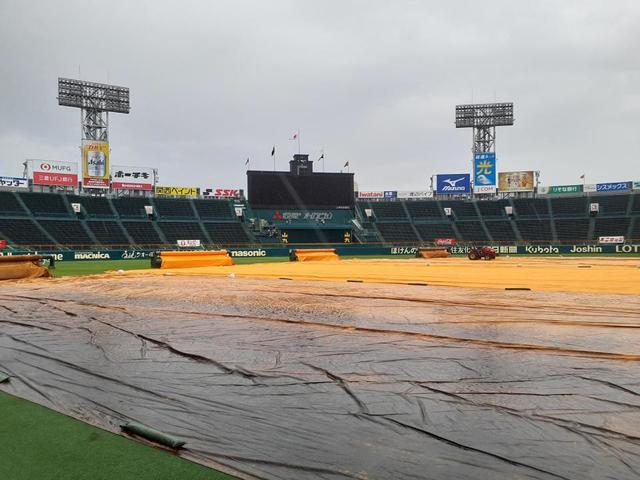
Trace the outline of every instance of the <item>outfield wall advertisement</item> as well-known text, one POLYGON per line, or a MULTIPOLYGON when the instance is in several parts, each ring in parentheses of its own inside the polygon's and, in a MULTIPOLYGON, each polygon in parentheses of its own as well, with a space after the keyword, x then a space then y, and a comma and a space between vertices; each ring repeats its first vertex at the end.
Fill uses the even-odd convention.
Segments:
MULTIPOLYGON (((599 245, 501 245, 493 247, 502 255, 528 255, 541 256, 595 254, 605 254, 640 255, 640 244, 603 244, 599 245)), ((75 251, 43 250, 13 250, 0 252, 0 256, 6 255, 41 254, 54 256, 56 261, 132 260, 150 259, 157 250, 79 250, 75 251)), ((339 255, 366 255, 381 256, 385 255, 402 256, 414 256, 419 248, 414 245, 396 245, 392 246, 372 245, 354 245, 334 244, 339 255)), ((289 256, 290 247, 232 247, 226 249, 232 257, 244 258, 261 257, 282 257, 289 256)), ((466 255, 471 247, 462 245, 455 245, 450 248, 452 255, 466 255)), ((297 245, 296 248, 305 248, 304 245, 297 245)), ((308 245, 306 248, 315 248, 315 245, 308 245)))

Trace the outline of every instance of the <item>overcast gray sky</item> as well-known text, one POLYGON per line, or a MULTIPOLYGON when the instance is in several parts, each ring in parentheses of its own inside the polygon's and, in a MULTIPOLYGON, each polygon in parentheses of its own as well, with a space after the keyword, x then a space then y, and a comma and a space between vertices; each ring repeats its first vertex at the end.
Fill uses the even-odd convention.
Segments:
POLYGON ((127 86, 131 89, 132 114, 111 116, 110 135, 112 163, 158 167, 162 184, 206 187, 246 187, 244 160, 249 156, 252 169, 272 169, 271 148, 275 143, 280 170, 298 147, 289 138, 300 128, 303 150, 316 159, 324 147, 327 171, 338 170, 348 160, 361 189, 424 189, 431 174, 464 172, 470 169, 471 130, 454 128, 454 108, 457 103, 514 101, 516 126, 500 128, 497 134, 498 170, 540 169, 543 184, 578 183, 579 174, 586 173, 588 182, 640 179, 640 0, 474 1, 183 1, 46 1, 0 0, 0 175, 20 175, 24 158, 79 161, 80 126, 78 110, 57 106, 57 76, 81 79, 127 86))

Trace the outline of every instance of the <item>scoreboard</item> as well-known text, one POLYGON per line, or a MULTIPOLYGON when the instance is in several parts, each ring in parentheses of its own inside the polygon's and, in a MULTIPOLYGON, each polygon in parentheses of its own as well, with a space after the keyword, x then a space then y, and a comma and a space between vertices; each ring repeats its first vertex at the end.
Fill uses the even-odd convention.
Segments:
POLYGON ((248 200, 252 208, 294 208, 298 209, 321 208, 354 208, 354 173, 313 173, 305 175, 298 175, 287 172, 261 171, 248 171, 248 200))

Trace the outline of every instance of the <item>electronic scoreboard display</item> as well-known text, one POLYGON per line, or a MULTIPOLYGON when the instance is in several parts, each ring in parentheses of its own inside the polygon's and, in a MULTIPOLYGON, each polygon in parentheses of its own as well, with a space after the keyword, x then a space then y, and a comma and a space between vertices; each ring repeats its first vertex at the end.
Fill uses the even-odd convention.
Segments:
POLYGON ((287 172, 261 171, 248 171, 248 200, 252 208, 294 208, 298 209, 319 208, 354 208, 354 173, 314 173, 306 175, 297 175, 287 172))

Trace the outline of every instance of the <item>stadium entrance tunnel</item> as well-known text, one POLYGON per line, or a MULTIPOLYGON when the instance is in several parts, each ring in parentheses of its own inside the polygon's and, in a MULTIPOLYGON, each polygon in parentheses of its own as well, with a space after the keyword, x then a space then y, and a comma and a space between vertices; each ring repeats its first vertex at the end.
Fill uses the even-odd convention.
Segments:
MULTIPOLYGON (((637 478, 640 471, 640 307, 636 296, 476 289, 360 283, 263 280, 198 276, 111 276, 60 279, 50 282, 7 283, 0 292, 4 312, 0 319, 0 370, 11 374, 11 382, 0 384, 0 389, 116 432, 131 421, 185 442, 178 455, 247 478, 311 480, 376 479, 531 479, 637 478)), ((412 261, 429 271, 423 261, 412 261)))
POLYGON ((11 255, 7 256, 0 256, 0 280, 7 280, 26 279, 44 277, 49 277, 50 273, 46 262, 50 262, 49 265, 53 268, 53 257, 37 255, 11 255))
POLYGON ((226 250, 209 250, 205 251, 166 251, 160 252, 152 257, 151 262, 151 267, 164 269, 175 268, 209 267, 234 265, 234 262, 226 250))

